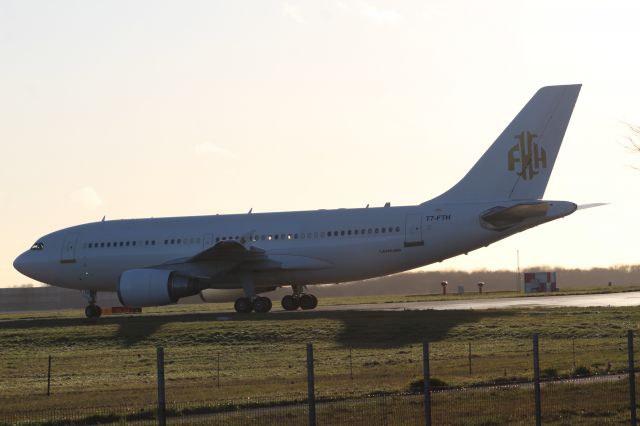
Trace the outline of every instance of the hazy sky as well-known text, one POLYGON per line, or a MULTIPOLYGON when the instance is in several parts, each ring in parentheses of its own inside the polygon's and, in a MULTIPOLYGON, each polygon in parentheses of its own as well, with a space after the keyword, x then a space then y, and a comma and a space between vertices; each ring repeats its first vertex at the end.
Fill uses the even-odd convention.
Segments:
POLYGON ((540 86, 580 82, 584 85, 545 197, 581 203, 608 202, 612 205, 580 212, 474 252, 428 268, 515 268, 518 248, 522 266, 541 264, 587 267, 639 262, 640 172, 640 156, 624 150, 625 122, 640 124, 640 1, 456 1, 172 1, 0 1, 0 198, 1 204, 0 287, 31 282, 12 269, 12 260, 44 233, 80 223, 117 218, 295 210, 327 208, 418 204, 440 194, 460 179, 540 86))

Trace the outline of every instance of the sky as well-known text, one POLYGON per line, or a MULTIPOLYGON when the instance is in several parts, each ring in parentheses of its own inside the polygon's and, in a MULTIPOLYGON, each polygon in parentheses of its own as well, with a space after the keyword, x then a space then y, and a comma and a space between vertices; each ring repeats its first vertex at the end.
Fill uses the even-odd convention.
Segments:
POLYGON ((430 266, 426 269, 515 269, 519 251, 520 268, 541 265, 585 268, 638 263, 640 193, 640 157, 624 148, 629 123, 640 124, 640 57, 636 52, 640 36, 639 1, 461 0, 381 1, 377 0, 251 1, 0 1, 0 212, 0 286, 26 285, 32 281, 13 270, 12 260, 42 235, 71 225, 109 219, 257 212, 392 205, 415 205, 439 195, 462 177, 536 91, 544 85, 583 83, 582 90, 544 198, 586 203, 605 202, 610 205, 582 211, 476 251, 430 266))

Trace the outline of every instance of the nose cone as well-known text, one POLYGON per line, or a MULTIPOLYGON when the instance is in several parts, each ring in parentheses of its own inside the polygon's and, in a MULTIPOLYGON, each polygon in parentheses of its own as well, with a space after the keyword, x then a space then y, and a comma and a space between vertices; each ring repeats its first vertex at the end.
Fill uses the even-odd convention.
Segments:
POLYGON ((23 253, 16 258, 13 263, 13 267, 18 271, 23 274, 26 275, 25 271, 26 261, 25 257, 26 257, 25 253, 23 253))

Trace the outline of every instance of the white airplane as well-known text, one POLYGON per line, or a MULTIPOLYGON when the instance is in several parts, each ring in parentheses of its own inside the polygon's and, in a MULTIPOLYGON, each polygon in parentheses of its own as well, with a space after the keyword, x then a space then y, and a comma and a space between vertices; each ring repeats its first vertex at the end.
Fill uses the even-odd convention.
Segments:
POLYGON ((123 306, 142 307, 172 304, 184 297, 200 294, 204 301, 235 300, 236 312, 269 312, 272 306, 270 299, 258 295, 282 286, 292 286, 292 294, 283 297, 281 303, 285 310, 315 309, 318 299, 306 291, 308 285, 345 282, 387 275, 420 267, 480 248, 519 232, 573 213, 578 208, 573 202, 541 200, 543 195, 580 90, 580 85, 542 87, 525 106, 473 167, 455 186, 436 198, 415 206, 346 209, 291 212, 103 221, 71 227, 43 236, 13 262, 14 267, 24 275, 51 285, 82 290, 88 300, 87 317, 98 318, 102 310, 96 303, 97 291, 116 291, 123 306))

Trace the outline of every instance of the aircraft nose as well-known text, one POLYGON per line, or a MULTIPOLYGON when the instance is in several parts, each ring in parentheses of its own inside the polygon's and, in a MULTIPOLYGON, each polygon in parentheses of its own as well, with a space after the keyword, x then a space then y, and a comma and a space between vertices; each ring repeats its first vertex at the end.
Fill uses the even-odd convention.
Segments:
POLYGON ((23 253, 16 258, 13 263, 13 267, 18 271, 21 273, 26 275, 25 272, 26 261, 25 256, 26 258, 25 253, 23 253))

